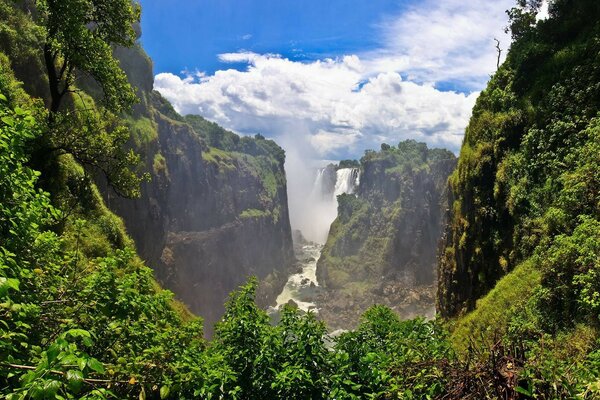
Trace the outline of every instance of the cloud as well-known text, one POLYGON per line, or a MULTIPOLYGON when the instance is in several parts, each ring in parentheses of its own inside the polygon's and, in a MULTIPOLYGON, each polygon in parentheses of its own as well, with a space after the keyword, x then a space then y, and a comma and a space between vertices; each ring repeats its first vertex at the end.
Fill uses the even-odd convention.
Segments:
POLYGON ((496 68, 497 56, 494 39, 499 39, 506 50, 509 44, 509 37, 504 31, 507 21, 506 10, 515 5, 514 0, 481 1, 447 0, 440 1, 426 0, 406 11, 398 18, 391 18, 380 24, 385 45, 367 55, 370 60, 369 69, 375 71, 387 70, 402 71, 413 80, 424 82, 455 81, 463 85, 466 89, 479 90, 487 81, 491 72, 496 68))
POLYGON ((506 48, 510 42, 503 31, 506 21, 505 10, 514 4, 512 0, 490 2, 447 0, 419 2, 399 16, 385 20, 378 26, 381 33, 381 46, 374 50, 338 58, 304 62, 292 61, 278 55, 243 52, 219 54, 219 60, 226 63, 248 63, 248 69, 241 71, 233 69, 221 70, 209 76, 191 74, 182 77, 164 72, 156 76, 155 86, 182 114, 199 114, 241 134, 261 133, 277 139, 287 135, 296 135, 306 148, 310 157, 334 158, 352 155, 358 158, 365 148, 377 148, 382 140, 394 144, 406 138, 413 138, 457 151, 476 96, 496 67, 495 37, 500 39, 506 48), (467 94, 439 90, 435 87, 447 81, 467 94), (299 125, 303 131, 295 133, 299 125))
POLYGON ((222 59, 232 62, 243 60, 250 64, 246 72, 233 69, 218 71, 213 76, 204 76, 199 80, 189 76, 183 78, 167 72, 156 76, 155 88, 171 101, 176 109, 183 114, 199 114, 228 128, 246 134, 259 132, 268 136, 278 138, 288 135, 301 135, 312 147, 312 156, 334 158, 339 154, 355 150, 359 156, 365 148, 378 148, 383 137, 392 144, 407 138, 417 138, 433 145, 447 147, 457 151, 477 93, 467 95, 460 93, 438 91, 433 85, 421 84, 404 80, 399 72, 384 72, 365 79, 363 62, 356 56, 348 56, 335 60, 330 59, 308 63, 295 62, 278 56, 247 53, 221 54, 222 59), (296 132, 299 125, 302 132, 296 132))

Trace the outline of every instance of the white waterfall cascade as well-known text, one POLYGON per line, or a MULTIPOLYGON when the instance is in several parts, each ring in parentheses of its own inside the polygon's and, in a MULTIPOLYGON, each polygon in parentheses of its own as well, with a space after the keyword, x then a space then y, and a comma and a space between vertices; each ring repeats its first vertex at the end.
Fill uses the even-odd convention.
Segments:
POLYGON ((324 177, 326 169, 327 168, 321 168, 317 170, 317 174, 315 179, 313 185, 311 193, 311 199, 318 199, 322 194, 324 190, 325 183, 324 182, 324 177))
POLYGON ((354 194, 360 183, 360 172, 358 168, 343 168, 336 171, 336 182, 334 190, 334 198, 337 199, 337 196, 341 194, 354 194))
MULTIPOLYGON (((268 311, 271 316, 276 317, 283 306, 292 300, 302 311, 309 311, 318 312, 318 306, 316 300, 319 290, 319 285, 316 274, 317 264, 323 245, 318 243, 311 242, 304 245, 296 256, 300 261, 299 265, 300 270, 289 276, 287 283, 277 298, 275 307, 269 307, 268 311)), ((315 221, 312 221, 314 225, 324 225, 328 229, 335 218, 337 213, 337 196, 343 194, 355 194, 360 183, 360 170, 356 168, 342 168, 335 171, 335 186, 331 187, 333 179, 326 177, 328 168, 321 168, 317 172, 309 199, 313 208, 315 221)), ((328 174, 333 174, 331 168, 328 174)), ((325 240, 327 234, 325 231, 325 240)))

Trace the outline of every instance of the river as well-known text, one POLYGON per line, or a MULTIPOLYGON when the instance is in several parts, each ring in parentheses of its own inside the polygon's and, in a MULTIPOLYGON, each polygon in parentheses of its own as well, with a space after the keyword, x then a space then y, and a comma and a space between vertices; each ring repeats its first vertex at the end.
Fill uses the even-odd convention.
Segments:
POLYGON ((316 275, 317 263, 323 246, 315 243, 309 243, 299 247, 296 256, 299 261, 300 268, 298 272, 290 275, 282 291, 276 299, 276 306, 268 309, 269 314, 273 317, 277 317, 282 307, 291 302, 295 303, 300 310, 307 311, 318 312, 318 307, 315 301, 320 289, 316 275))

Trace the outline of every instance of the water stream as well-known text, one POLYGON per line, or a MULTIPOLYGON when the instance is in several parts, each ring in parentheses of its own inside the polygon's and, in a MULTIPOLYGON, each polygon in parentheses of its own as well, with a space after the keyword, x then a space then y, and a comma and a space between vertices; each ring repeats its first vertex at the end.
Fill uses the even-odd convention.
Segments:
POLYGON ((286 304, 293 301, 302 311, 308 311, 319 312, 315 300, 317 295, 320 290, 316 275, 317 263, 322 249, 322 245, 314 243, 302 245, 296 256, 299 261, 299 271, 289 276, 288 280, 282 291, 277 298, 275 307, 270 307, 268 311, 272 315, 277 313, 286 304))

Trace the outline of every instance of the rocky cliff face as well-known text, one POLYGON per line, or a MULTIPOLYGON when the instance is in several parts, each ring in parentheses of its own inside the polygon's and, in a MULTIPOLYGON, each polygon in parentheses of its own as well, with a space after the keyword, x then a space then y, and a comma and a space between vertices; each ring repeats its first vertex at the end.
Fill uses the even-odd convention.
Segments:
POLYGON ((434 310, 436 253, 442 230, 443 217, 442 208, 447 178, 456 164, 454 154, 444 150, 430 150, 423 144, 410 141, 401 143, 398 148, 386 148, 379 152, 368 152, 361 160, 360 184, 356 195, 346 194, 338 197, 338 217, 333 223, 317 269, 318 278, 326 293, 319 303, 322 307, 321 314, 332 328, 349 328, 355 324, 359 315, 374 303, 387 304, 404 316, 431 314, 434 310))
MULTIPOLYGON (((213 324, 222 314, 227 296, 251 275, 263 278, 272 272, 284 270, 293 262, 293 251, 287 204, 287 193, 284 166, 285 154, 275 143, 262 137, 242 138, 198 117, 183 118, 157 93, 152 91, 152 65, 141 49, 117 49, 121 63, 138 90, 141 102, 128 122, 133 133, 131 146, 143 155, 145 162, 144 168, 151 176, 151 181, 143 184, 141 198, 134 200, 120 199, 105 187, 105 199, 109 207, 122 217, 142 256, 153 269, 159 281, 205 320, 206 330, 210 333, 213 324)), ((269 302, 271 293, 266 293, 263 302, 269 302)))
MULTIPOLYGON (((582 215, 598 216, 594 194, 584 195, 582 193, 596 193, 597 171, 578 182, 577 173, 582 152, 596 140, 592 133, 600 107, 600 72, 598 55, 600 50, 600 4, 596 1, 561 1, 552 2, 550 18, 531 25, 516 26, 515 38, 504 64, 500 67, 478 99, 464 139, 457 168, 449 180, 448 224, 440 259, 438 305, 441 316, 450 317, 464 314, 474 309, 477 301, 488 293, 498 281, 530 257, 549 248, 552 238, 561 234, 572 234, 582 215)), ((554 276, 549 282, 558 282, 554 276)))

